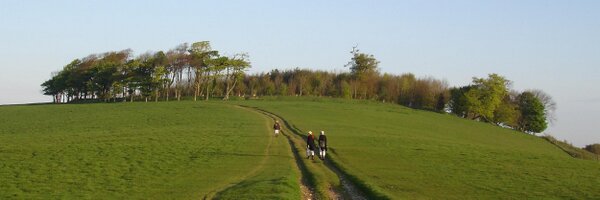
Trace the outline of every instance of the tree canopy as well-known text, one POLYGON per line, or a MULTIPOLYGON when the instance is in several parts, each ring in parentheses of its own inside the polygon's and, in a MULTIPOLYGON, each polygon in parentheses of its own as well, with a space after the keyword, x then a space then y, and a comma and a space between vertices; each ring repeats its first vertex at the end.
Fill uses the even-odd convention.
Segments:
POLYGON ((247 53, 241 53, 225 56, 213 49, 209 41, 202 41, 190 44, 181 44, 167 51, 149 52, 134 56, 129 49, 96 54, 74 60, 63 67, 60 71, 52 73, 52 77, 41 84, 43 93, 52 96, 55 103, 78 101, 132 101, 141 100, 168 101, 174 97, 179 100, 183 97, 197 98, 202 97, 207 100, 211 97, 217 97, 226 100, 233 96, 251 98, 268 95, 303 96, 325 96, 360 99, 366 99, 401 104, 412 108, 436 111, 442 113, 449 112, 457 116, 489 123, 530 133, 538 133, 545 130, 548 122, 552 120, 556 104, 549 95, 540 90, 528 90, 521 93, 511 90, 511 81, 497 74, 490 74, 485 78, 473 78, 471 85, 450 88, 446 81, 430 77, 418 77, 410 73, 398 75, 386 73, 381 75, 378 68, 379 62, 373 55, 360 52, 356 47, 351 51, 352 57, 345 66, 349 67, 348 72, 331 72, 298 68, 282 70, 274 69, 269 72, 247 74, 246 70, 252 66, 247 53))
POLYGON ((527 91, 518 96, 519 101, 520 119, 518 125, 518 129, 523 131, 535 133, 539 133, 543 131, 547 128, 547 122, 545 116, 545 108, 543 103, 532 93, 527 91))
POLYGON ((525 132, 532 133, 539 133, 543 131, 547 128, 547 121, 548 117, 545 105, 555 105, 550 96, 539 90, 535 93, 528 91, 519 93, 510 89, 511 82, 502 76, 495 74, 491 74, 486 78, 474 78, 471 85, 460 87, 450 89, 450 98, 449 105, 451 112, 461 117, 493 123, 504 127, 508 127, 525 132), (538 96, 543 96, 548 104, 543 104, 538 96))

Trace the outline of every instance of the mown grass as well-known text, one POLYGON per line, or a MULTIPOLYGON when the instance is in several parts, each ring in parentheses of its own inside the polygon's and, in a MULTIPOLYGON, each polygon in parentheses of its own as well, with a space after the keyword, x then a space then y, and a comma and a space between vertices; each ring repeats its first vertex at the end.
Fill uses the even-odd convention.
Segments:
POLYGON ((572 199, 587 199, 600 198, 600 191, 597 187, 600 183, 600 162, 574 159, 555 146, 537 137, 483 123, 466 120, 448 115, 410 109, 402 106, 365 101, 349 101, 337 99, 317 98, 274 98, 269 100, 244 101, 240 103, 261 108, 280 115, 302 130, 325 130, 328 136, 332 157, 342 169, 378 195, 384 195, 394 199, 460 199, 469 198, 492 199, 520 199, 524 198, 541 199, 553 198, 572 199))
POLYGON ((263 179, 276 181, 246 187, 256 195, 264 193, 266 197, 296 199, 299 195, 299 189, 291 185, 298 177, 293 171, 293 158, 285 153, 286 147, 275 143, 269 148, 277 155, 272 159, 266 154, 270 136, 264 119, 253 113, 224 104, 205 102, 174 102, 56 105, 0 106, 0 199, 196 199, 200 199, 207 195, 214 194, 246 179, 263 179), (278 167, 275 173, 260 174, 258 168, 261 164, 278 167))

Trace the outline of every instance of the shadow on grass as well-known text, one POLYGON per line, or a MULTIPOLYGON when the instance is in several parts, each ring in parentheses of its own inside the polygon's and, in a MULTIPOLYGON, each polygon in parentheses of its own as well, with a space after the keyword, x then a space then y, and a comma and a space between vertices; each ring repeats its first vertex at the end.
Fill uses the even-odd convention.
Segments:
POLYGON ((286 177, 279 177, 281 178, 269 179, 249 180, 245 180, 234 185, 218 193, 214 197, 214 199, 280 199, 283 197, 279 196, 284 191, 292 189, 296 185, 291 185, 286 181, 286 177), (278 186, 274 188, 272 186, 278 186))
MULTIPOLYGON (((301 173, 301 180, 303 185, 307 186, 311 193, 314 193, 316 186, 316 178, 314 174, 310 173, 305 163, 301 161, 304 158, 300 156, 300 152, 296 149, 303 149, 297 147, 293 140, 292 136, 282 131, 282 135, 286 136, 295 160, 297 166, 301 173)), ((260 109, 260 108, 244 106, 241 107, 251 108, 250 109, 256 110, 269 117, 274 120, 279 120, 283 122, 288 128, 292 127, 287 121, 280 117, 267 111, 260 109)), ((299 136, 298 130, 289 130, 299 136)), ((321 194, 322 197, 325 197, 325 194, 321 194)))
MULTIPOLYGON (((380 191, 365 183, 355 176, 346 172, 343 167, 339 163, 332 159, 328 159, 324 162, 328 168, 335 173, 342 179, 346 179, 352 186, 356 191, 345 191, 349 193, 364 195, 368 199, 391 199, 380 191)), ((274 119, 280 118, 278 119, 284 123, 285 127, 286 126, 297 136, 304 140, 307 138, 298 127, 292 124, 288 121, 274 113, 255 107, 248 107, 254 109, 255 109, 269 116, 274 119)), ((296 148, 292 147, 292 151, 294 151, 294 154, 297 159, 298 166, 303 166, 303 175, 308 174, 309 181, 314 188, 316 184, 316 178, 313 174, 309 173, 303 163, 298 159, 299 154, 296 150, 296 148)), ((286 135, 289 139, 290 145, 294 145, 291 136, 286 135)), ((337 154, 333 148, 329 148, 332 152, 337 154)), ((326 197, 325 194, 320 194, 324 198, 326 197)))

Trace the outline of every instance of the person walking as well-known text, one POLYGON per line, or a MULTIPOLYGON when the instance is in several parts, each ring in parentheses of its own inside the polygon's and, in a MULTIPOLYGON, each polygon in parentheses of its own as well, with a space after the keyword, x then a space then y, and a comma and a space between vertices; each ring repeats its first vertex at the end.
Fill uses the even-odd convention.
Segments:
POLYGON ((324 160, 325 156, 326 156, 327 148, 327 138, 324 131, 321 131, 320 134, 319 139, 318 139, 320 151, 319 154, 320 159, 324 160))
POLYGON ((280 125, 278 120, 275 120, 275 123, 273 127, 275 136, 278 136, 280 131, 281 131, 281 125, 280 125))
POLYGON ((307 160, 310 157, 313 161, 314 159, 315 143, 315 139, 312 133, 312 131, 308 131, 307 142, 307 160))

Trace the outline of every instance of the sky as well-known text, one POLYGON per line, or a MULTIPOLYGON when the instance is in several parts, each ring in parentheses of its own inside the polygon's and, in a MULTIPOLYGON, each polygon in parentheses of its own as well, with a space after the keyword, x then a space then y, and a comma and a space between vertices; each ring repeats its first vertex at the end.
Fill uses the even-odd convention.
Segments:
POLYGON ((363 1, 284 1, 280 0, 234 1, 79 1, 46 1, 2 0, 0 4, 0 104, 13 104, 51 101, 51 97, 42 95, 40 84, 72 60, 92 54, 131 48, 136 55, 149 51, 169 50, 179 44, 206 40, 224 55, 247 52, 253 65, 250 73, 299 67, 332 71, 345 71, 344 65, 350 60, 352 47, 357 46, 362 52, 373 54, 380 62, 380 71, 395 74, 412 73, 419 77, 429 76, 445 80, 452 86, 468 85, 474 77, 484 77, 491 73, 497 73, 512 81, 514 90, 540 89, 551 95, 558 104, 557 121, 544 132, 579 146, 600 142, 600 134, 595 123, 600 117, 600 38, 600 1, 530 1, 526 0, 470 1, 363 1))

